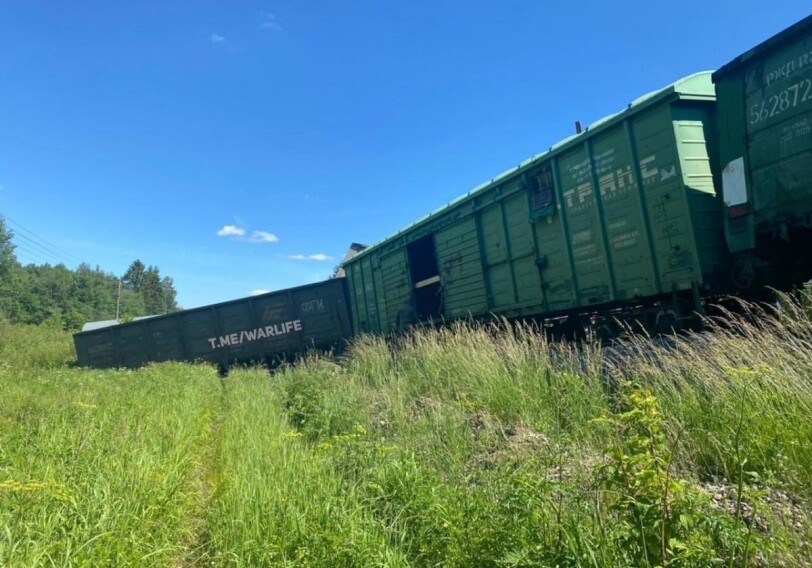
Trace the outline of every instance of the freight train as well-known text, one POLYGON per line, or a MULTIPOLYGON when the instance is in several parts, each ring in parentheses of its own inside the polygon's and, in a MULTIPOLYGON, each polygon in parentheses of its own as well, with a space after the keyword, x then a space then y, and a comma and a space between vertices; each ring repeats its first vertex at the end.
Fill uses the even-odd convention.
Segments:
POLYGON ((632 322, 654 332, 676 329, 700 312, 708 298, 731 294, 754 298, 767 287, 789 289, 812 277, 812 15, 741 55, 717 71, 697 73, 637 99, 621 111, 600 120, 341 263, 344 277, 317 284, 76 334, 74 339, 80 366, 128 366, 170 359, 211 361, 223 365, 236 361, 266 359, 339 344, 357 333, 393 333, 420 322, 475 318, 535 319, 554 332, 571 333, 591 327, 601 334, 613 334, 615 325, 632 322))

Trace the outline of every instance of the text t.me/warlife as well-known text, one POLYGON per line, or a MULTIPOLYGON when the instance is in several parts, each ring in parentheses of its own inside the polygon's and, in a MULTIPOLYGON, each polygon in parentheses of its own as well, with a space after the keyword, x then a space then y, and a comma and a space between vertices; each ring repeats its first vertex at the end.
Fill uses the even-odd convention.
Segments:
POLYGON ((245 342, 290 334, 292 332, 300 332, 303 328, 301 320, 297 319, 267 326, 231 333, 223 336, 210 338, 208 340, 212 349, 216 349, 230 346, 239 345, 245 342))

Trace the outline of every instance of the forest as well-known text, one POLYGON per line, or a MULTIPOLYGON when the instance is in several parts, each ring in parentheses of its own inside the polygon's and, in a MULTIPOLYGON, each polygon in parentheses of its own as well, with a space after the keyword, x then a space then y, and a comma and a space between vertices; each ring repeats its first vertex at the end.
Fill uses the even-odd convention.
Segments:
POLYGON ((126 321, 139 316, 168 313, 179 309, 176 300, 176 291, 172 278, 161 275, 159 267, 146 265, 139 259, 134 260, 123 275, 117 275, 86 263, 79 264, 74 270, 62 264, 22 264, 15 254, 14 233, 0 215, 0 318, 19 324, 47 324, 71 331, 79 330, 85 322, 117 319, 126 321))

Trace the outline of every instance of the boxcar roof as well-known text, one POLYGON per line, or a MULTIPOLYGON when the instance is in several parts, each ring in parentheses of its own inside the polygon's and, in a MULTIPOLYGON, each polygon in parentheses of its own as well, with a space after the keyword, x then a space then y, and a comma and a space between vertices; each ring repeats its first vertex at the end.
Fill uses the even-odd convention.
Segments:
POLYGON ((634 100, 623 110, 597 120, 585 128, 583 132, 563 139, 552 145, 549 149, 535 155, 464 194, 368 248, 348 260, 345 264, 351 264, 375 250, 381 245, 402 235, 435 218, 439 215, 472 199, 479 193, 516 177, 543 159, 552 157, 579 143, 586 137, 590 137, 626 118, 640 112, 666 98, 672 97, 691 100, 715 100, 715 92, 711 79, 711 71, 704 71, 687 76, 663 88, 646 94, 634 100))
POLYGON ((740 55, 722 67, 714 73, 712 78, 715 83, 721 78, 737 71, 754 59, 768 53, 774 49, 793 40, 798 36, 809 32, 812 28, 812 14, 740 55))

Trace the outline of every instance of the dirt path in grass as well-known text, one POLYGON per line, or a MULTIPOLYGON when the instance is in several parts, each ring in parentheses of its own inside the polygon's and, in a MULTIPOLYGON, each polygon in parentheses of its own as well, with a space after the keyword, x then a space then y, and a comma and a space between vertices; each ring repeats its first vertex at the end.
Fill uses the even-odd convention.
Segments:
POLYGON ((217 402, 211 412, 208 427, 209 433, 200 449, 200 459, 193 472, 191 483, 195 488, 198 501, 195 516, 189 522, 191 529, 189 542, 185 543, 182 553, 173 565, 173 568, 190 568, 195 566, 210 565, 209 554, 210 536, 206 519, 208 509, 216 489, 219 485, 222 477, 222 470, 218 457, 221 427, 227 407, 227 379, 220 377, 220 391, 217 402))

